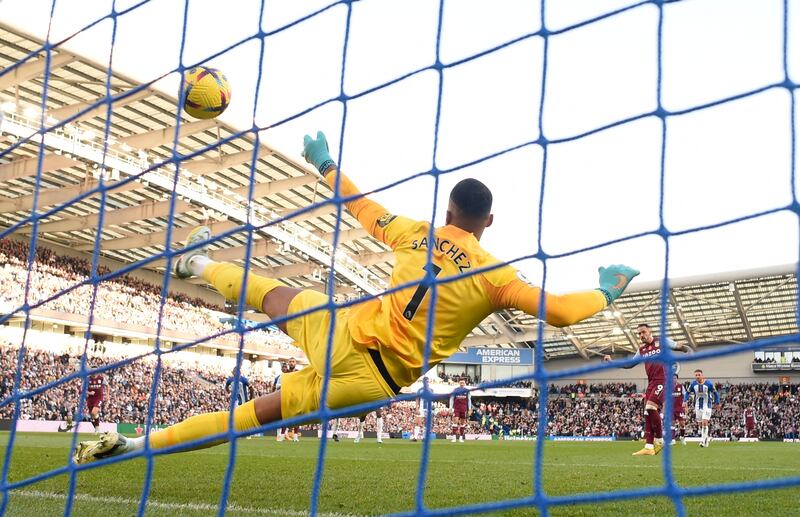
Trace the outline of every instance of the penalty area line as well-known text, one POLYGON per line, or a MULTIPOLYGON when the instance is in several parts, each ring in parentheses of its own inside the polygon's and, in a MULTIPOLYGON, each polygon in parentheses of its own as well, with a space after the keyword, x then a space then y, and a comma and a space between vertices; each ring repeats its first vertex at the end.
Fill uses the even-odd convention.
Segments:
MULTIPOLYGON (((181 503, 157 501, 148 498, 147 508, 174 511, 218 512, 218 504, 200 503, 181 503)), ((228 504, 226 511, 257 515, 266 515, 288 517, 302 517, 310 515, 308 511, 277 508, 259 508, 228 504)), ((86 494, 76 494, 73 498, 77 501, 93 503, 139 506, 139 499, 127 498, 115 496, 97 496, 86 494)), ((19 496, 34 499, 57 500, 65 500, 67 496, 61 493, 29 490, 11 491, 10 496, 19 496)), ((317 514, 322 517, 359 517, 358 515, 333 512, 322 512, 317 514)))

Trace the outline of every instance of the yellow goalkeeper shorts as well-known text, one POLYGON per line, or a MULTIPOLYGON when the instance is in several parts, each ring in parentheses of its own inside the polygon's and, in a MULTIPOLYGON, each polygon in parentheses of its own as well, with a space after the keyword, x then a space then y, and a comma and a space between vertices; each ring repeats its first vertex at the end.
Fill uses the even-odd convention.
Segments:
MULTIPOLYGON (((332 338, 331 367, 327 396, 327 407, 334 409, 390 398, 394 393, 381 375, 366 348, 352 339, 348 324, 350 309, 338 309, 336 313, 335 326, 332 338)), ((331 320, 331 313, 327 307, 287 321, 287 331, 309 358, 310 365, 299 371, 281 375, 281 409, 283 419, 314 412, 319 409, 325 370, 326 350, 331 320)), ((325 305, 328 301, 327 295, 312 290, 304 290, 291 301, 288 309, 289 315, 325 305)))

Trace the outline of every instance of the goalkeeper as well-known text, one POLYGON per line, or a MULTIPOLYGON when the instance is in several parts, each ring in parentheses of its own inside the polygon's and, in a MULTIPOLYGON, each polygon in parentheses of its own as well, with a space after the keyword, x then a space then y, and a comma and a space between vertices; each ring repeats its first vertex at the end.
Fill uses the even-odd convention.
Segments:
MULTIPOLYGON (((492 194, 485 185, 474 179, 464 179, 455 186, 450 195, 445 226, 433 229, 433 239, 429 241, 430 223, 394 215, 379 204, 362 196, 346 201, 346 206, 372 236, 393 249, 396 259, 389 287, 412 284, 408 287, 336 311, 334 319, 328 306, 329 296, 316 291, 291 288, 274 279, 249 274, 245 291, 246 303, 283 322, 278 325, 303 348, 311 366, 282 376, 280 389, 235 408, 232 421, 237 432, 249 431, 271 422, 313 413, 320 408, 329 330, 333 324, 330 377, 327 399, 328 407, 334 409, 391 398, 421 377, 431 296, 425 277, 438 281, 429 368, 455 353, 468 333, 494 311, 513 307, 538 317, 541 289, 528 284, 516 269, 497 260, 478 244, 484 230, 492 224, 492 194), (430 248, 432 266, 426 268, 430 248)), ((619 297, 638 271, 618 264, 599 269, 599 288, 565 295, 545 294, 544 319, 553 326, 568 326, 594 315, 619 297)), ((198 275, 210 283, 227 299, 236 301, 242 289, 244 270, 233 264, 209 260, 205 248, 187 252, 176 262, 175 273, 180 279, 198 275)), ((228 432, 229 412, 223 411, 198 415, 149 435, 150 447, 157 450, 228 432)), ((360 196, 352 182, 339 172, 330 155, 325 137, 320 131, 315 139, 305 136, 303 155, 333 188, 339 176, 341 197, 360 196)), ((88 463, 104 457, 144 449, 146 437, 130 438, 109 432, 96 441, 80 442, 73 457, 77 463, 88 463)), ((210 229, 199 227, 189 235, 187 246, 211 239, 210 229)), ((225 442, 224 437, 186 448, 197 449, 225 442)))

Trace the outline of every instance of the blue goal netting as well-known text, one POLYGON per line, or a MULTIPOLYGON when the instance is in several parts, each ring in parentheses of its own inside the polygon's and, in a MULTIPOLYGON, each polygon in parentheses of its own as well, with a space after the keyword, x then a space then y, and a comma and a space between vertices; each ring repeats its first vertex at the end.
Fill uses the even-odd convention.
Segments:
MULTIPOLYGON (((784 213, 800 215, 796 189, 796 103, 798 84, 790 78, 790 12, 798 7, 785 0, 780 5, 782 20, 780 47, 783 73, 773 81, 756 85, 746 90, 676 108, 663 101, 664 68, 663 31, 666 17, 672 7, 688 2, 661 0, 630 2, 614 10, 596 13, 587 18, 562 24, 556 29, 547 28, 557 24, 547 16, 548 1, 533 2, 537 18, 532 24, 534 30, 517 35, 512 39, 474 50, 468 55, 449 60, 443 58, 443 30, 447 23, 447 4, 456 2, 441 0, 432 15, 435 19, 435 50, 431 64, 423 66, 355 93, 348 93, 345 80, 351 43, 351 26, 354 10, 360 2, 339 1, 326 5, 313 12, 269 30, 264 30, 267 24, 264 18, 271 12, 270 2, 262 1, 258 30, 253 33, 243 34, 231 45, 199 59, 188 59, 185 36, 190 19, 188 1, 183 4, 183 25, 174 29, 181 34, 180 60, 170 72, 184 73, 189 69, 245 44, 256 44, 262 58, 266 51, 266 42, 269 37, 288 31, 302 24, 310 23, 335 9, 345 9, 345 30, 340 54, 341 68, 338 90, 327 98, 309 102, 301 109, 271 124, 269 128, 278 128, 316 110, 335 104, 341 105, 340 134, 344 135, 350 103, 380 92, 424 74, 435 74, 437 87, 434 105, 434 130, 430 137, 432 152, 430 167, 424 170, 410 171, 400 181, 386 182, 378 191, 386 191, 421 177, 431 178, 434 186, 431 194, 433 201, 430 238, 432 238, 435 214, 444 208, 436 204, 442 177, 510 154, 521 149, 536 148, 541 156, 541 171, 540 184, 537 190, 536 250, 510 260, 512 264, 527 260, 539 260, 543 265, 542 285, 546 288, 548 267, 552 261, 648 237, 661 239, 665 250, 664 261, 664 277, 661 289, 661 316, 660 327, 666 334, 669 300, 670 244, 674 238, 725 227, 773 214, 784 213), (679 230, 669 230, 665 215, 665 166, 668 159, 668 143, 671 121, 680 116, 753 98, 763 94, 784 96, 790 153, 787 163, 790 170, 790 178, 783 187, 790 201, 708 224, 688 226, 679 230), (614 238, 601 243, 557 253, 546 253, 543 243, 546 197, 546 181, 548 177, 548 157, 553 146, 581 140, 591 136, 636 124, 641 121, 648 121, 657 125, 660 133, 658 152, 660 175, 658 179, 658 197, 647 202, 658 204, 658 221, 648 230, 614 238), (604 120, 600 117, 585 117, 586 111, 593 109, 576 101, 575 116, 581 119, 583 125, 579 131, 570 132, 563 127, 545 122, 551 90, 565 85, 553 84, 551 75, 560 73, 554 67, 553 41, 579 30, 601 26, 640 10, 645 10, 652 15, 654 31, 651 35, 654 49, 651 61, 655 75, 655 91, 650 93, 651 107, 639 112, 627 113, 615 120, 604 120), (436 166, 443 162, 439 154, 443 135, 442 109, 448 93, 446 75, 451 72, 462 70, 477 61, 495 56, 499 53, 532 42, 541 47, 541 59, 537 62, 515 62, 514 67, 535 69, 540 79, 538 91, 522 92, 533 109, 530 121, 533 137, 523 141, 511 142, 451 167, 436 166), (552 132, 560 136, 549 136, 552 132)), ((5 140, 0 143, 0 160, 7 160, 15 151, 26 145, 38 145, 38 156, 31 209, 26 216, 0 230, 0 239, 27 228, 30 235, 27 265, 29 273, 24 286, 24 302, 0 317, 0 323, 6 322, 15 314, 25 314, 25 329, 18 354, 12 392, 0 402, 0 407, 13 407, 13 419, 4 456, 0 484, 2 492, 1 514, 8 510, 10 497, 14 492, 51 477, 66 474, 70 479, 64 515, 72 514, 77 488, 77 474, 82 470, 100 468, 107 464, 129 460, 133 457, 144 456, 147 462, 145 480, 139 503, 139 515, 143 515, 147 507, 156 459, 161 455, 186 446, 155 450, 147 447, 144 451, 106 459, 92 464, 80 466, 74 464, 65 451, 65 462, 62 467, 37 474, 24 479, 11 479, 10 472, 15 442, 17 438, 16 423, 28 401, 47 390, 77 379, 82 385, 79 407, 86 407, 88 376, 93 373, 100 373, 122 367, 142 357, 136 357, 93 368, 86 360, 93 323, 95 300, 101 284, 159 260, 165 261, 167 272, 171 271, 178 256, 191 248, 175 248, 172 244, 180 192, 179 170, 181 164, 244 135, 254 142, 250 171, 250 186, 247 198, 248 207, 252 206, 257 178, 255 163, 262 140, 262 130, 267 129, 256 124, 257 114, 265 100, 258 96, 253 100, 252 126, 223 138, 210 146, 187 153, 177 144, 183 122, 180 110, 176 107, 174 135, 171 158, 151 164, 139 173, 128 175, 112 184, 103 174, 99 175, 97 186, 82 193, 78 196, 45 209, 40 206, 38 199, 41 190, 45 159, 48 149, 48 136, 63 130, 70 122, 99 107, 105 111, 105 135, 104 141, 108 141, 113 117, 112 104, 129 96, 134 96, 150 87, 159 77, 121 94, 114 94, 114 45, 118 21, 135 10, 144 8, 149 2, 145 0, 125 7, 117 7, 115 2, 107 15, 88 24, 70 37, 55 42, 48 36, 43 45, 0 72, 0 80, 19 73, 41 55, 45 61, 38 125, 26 136, 13 140, 5 140), (164 251, 156 253, 111 272, 100 267, 104 218, 110 207, 108 203, 109 196, 126 185, 148 180, 147 173, 173 165, 169 211, 165 219, 164 251), (25 343, 32 311, 82 287, 88 287, 91 298, 86 343, 78 370, 56 381, 31 389, 22 389, 23 369, 26 348, 25 343), (43 299, 33 300, 29 296, 37 255, 39 226, 51 216, 66 212, 78 202, 93 197, 97 199, 96 237, 92 254, 91 270, 86 279, 43 299), (46 115, 48 106, 48 92, 64 85, 51 83, 51 64, 57 50, 74 38, 102 23, 111 23, 111 51, 109 55, 105 93, 101 99, 83 106, 77 111, 59 121, 51 122, 46 115)), ((429 475, 430 440, 424 441, 417 480, 416 500, 413 508, 401 515, 456 515, 524 508, 534 508, 542 515, 547 515, 554 507, 590 503, 596 504, 647 497, 666 497, 673 503, 676 514, 686 515, 684 501, 690 497, 737 492, 784 488, 800 485, 800 477, 778 477, 762 480, 698 486, 682 486, 677 483, 672 468, 672 454, 669 447, 665 448, 660 461, 663 468, 664 483, 646 488, 588 492, 570 495, 557 495, 546 493, 544 486, 544 439, 538 439, 533 446, 534 466, 531 476, 532 490, 529 496, 515 499, 443 508, 432 508, 425 504, 426 482, 429 475)), ((235 377, 240 378, 245 338, 249 333, 282 322, 277 320, 253 326, 246 324, 244 296, 240 296, 236 320, 229 330, 188 343, 165 349, 158 340, 150 355, 156 358, 145 427, 149 430, 155 422, 154 415, 161 374, 163 356, 174 353, 225 335, 235 336, 239 345, 235 377)), ((491 388, 522 381, 534 381, 538 387, 546 387, 550 381, 578 376, 604 369, 637 363, 633 360, 617 361, 613 363, 589 363, 579 368, 559 369, 557 364, 546 365, 544 353, 544 326, 539 322, 533 373, 480 384, 477 388, 491 388)), ((222 436, 230 440, 230 454, 218 508, 220 516, 226 511, 236 459, 237 441, 245 435, 298 424, 306 418, 294 418, 242 433, 230 431, 222 436)), ((796 342, 800 336, 791 334, 698 352, 692 356, 693 360, 708 358, 762 348, 766 346, 796 342)), ((236 234, 247 235, 245 265, 250 265, 256 233, 266 227, 252 215, 254 211, 248 209, 247 215, 233 228, 214 235, 212 241, 217 242, 236 234)), ((385 403, 381 402, 334 410, 326 407, 330 369, 329 360, 322 391, 322 409, 312 416, 320 420, 324 430, 331 419, 361 411, 376 409, 385 403)), ((429 287, 431 310, 428 315, 427 339, 424 354, 426 370, 431 356, 431 339, 437 296, 437 286, 442 282, 429 270, 427 276, 416 283, 392 288, 396 290, 419 284, 429 287)), ((325 468, 327 440, 320 440, 309 510, 312 515, 318 513, 323 474, 325 468)), ((337 249, 341 231, 340 226, 345 200, 341 195, 337 184, 334 197, 310 204, 301 214, 325 205, 333 205, 337 219, 332 239, 332 250, 337 249)), ((352 305, 359 300, 337 301, 335 297, 334 273, 338 264, 333 253, 327 266, 331 270, 327 287, 329 299, 326 309, 330 311, 332 320, 336 318, 336 309, 352 305)), ((547 389, 538 389, 538 437, 545 437, 547 422, 547 389)), ((170 290, 171 276, 165 273, 161 288, 161 306, 157 332, 161 335, 162 319, 170 290)), ((412 400, 420 397, 432 401, 438 397, 425 381, 422 392, 398 396, 399 400, 412 400)), ((667 397, 664 421, 666 440, 670 435, 672 408, 672 399, 667 397)), ((670 368, 682 359, 668 349, 660 360, 670 368)), ((269 221, 265 226, 276 226, 299 214, 289 213, 269 221)), ((256 81, 256 91, 269 70, 260 65, 256 81)), ((53 0, 49 21, 51 25, 57 10, 58 0, 53 0)), ((111 157, 106 143, 102 148, 103 162, 111 157)), ((327 353, 330 360, 333 329, 331 324, 327 353)), ((206 443, 221 437, 211 436, 197 443, 206 443)), ((427 433, 431 431, 431 418, 426 418, 427 433)), ((344 149, 345 144, 343 135, 337 148, 344 149)), ((608 213, 612 213, 616 207, 609 202, 608 213)), ((77 442, 77 431, 72 438, 73 449, 77 442)), ((344 157, 340 151, 337 162, 341 164, 344 157)), ((367 294, 367 297, 374 297, 384 293, 367 294)), ((670 378, 667 388, 668 394, 672 387, 670 378)), ((427 261, 431 263, 431 248, 427 261)), ((591 83, 581 87, 592 88, 591 83)), ((229 428, 233 428, 231 416, 229 428)), ((503 91, 494 95, 505 95, 503 91)), ((231 409, 235 401, 231 398, 231 409)))

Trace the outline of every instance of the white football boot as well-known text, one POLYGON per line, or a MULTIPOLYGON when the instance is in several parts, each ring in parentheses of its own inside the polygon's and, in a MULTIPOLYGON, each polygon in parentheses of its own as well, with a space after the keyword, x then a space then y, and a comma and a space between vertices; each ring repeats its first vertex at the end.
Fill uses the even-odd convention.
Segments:
POLYGON ((108 457, 120 455, 128 451, 128 442, 127 438, 120 434, 115 432, 102 433, 99 440, 87 441, 80 442, 76 448, 73 457, 73 461, 78 464, 85 464, 97 461, 108 457))
MULTIPOLYGON (((188 269, 188 263, 190 259, 196 256, 207 256, 208 252, 208 245, 189 251, 180 256, 175 263, 174 270, 176 277, 180 279, 186 279, 195 275, 188 269)), ((186 240, 186 247, 199 242, 206 241, 211 238, 211 231, 209 227, 205 226, 200 226, 191 231, 186 240)))

